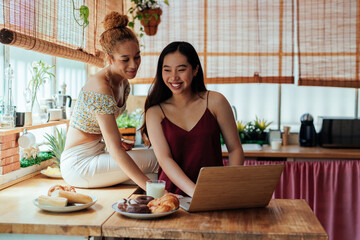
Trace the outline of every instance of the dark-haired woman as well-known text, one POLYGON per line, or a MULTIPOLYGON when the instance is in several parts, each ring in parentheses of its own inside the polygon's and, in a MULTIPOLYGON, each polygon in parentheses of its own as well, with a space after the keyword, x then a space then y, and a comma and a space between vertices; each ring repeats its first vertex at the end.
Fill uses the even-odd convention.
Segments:
POLYGON ((220 132, 223 136, 229 153, 229 165, 238 165, 243 164, 244 156, 231 106, 223 95, 217 92, 206 90, 201 64, 197 53, 193 46, 186 42, 174 42, 166 46, 159 57, 155 79, 145 103, 145 120, 142 130, 143 134, 147 135, 150 141, 160 165, 159 178, 166 181, 166 190, 176 194, 193 196, 196 181, 201 167, 210 166, 223 166, 220 138, 220 132))
POLYGON ((146 180, 157 178, 158 163, 152 150, 145 150, 127 151, 123 146, 116 122, 116 118, 125 111, 126 103, 130 88, 128 80, 135 77, 141 61, 138 38, 127 26, 128 20, 127 16, 114 12, 107 14, 103 22, 105 30, 100 37, 100 43, 106 55, 109 65, 90 78, 82 89, 79 96, 72 115, 66 141, 65 149, 61 157, 61 172, 65 181, 72 186, 86 188, 106 187, 131 180, 145 190, 146 186, 146 180), (104 150, 106 144, 107 151, 104 150))

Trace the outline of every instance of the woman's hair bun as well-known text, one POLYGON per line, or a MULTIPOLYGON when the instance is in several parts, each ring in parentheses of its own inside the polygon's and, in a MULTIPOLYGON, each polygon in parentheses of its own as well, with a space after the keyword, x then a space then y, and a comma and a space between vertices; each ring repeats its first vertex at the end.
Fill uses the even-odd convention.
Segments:
POLYGON ((122 28, 126 27, 129 21, 127 15, 123 15, 118 12, 114 11, 112 11, 106 15, 102 23, 103 23, 104 29, 105 31, 110 29, 118 27, 118 28, 122 28))

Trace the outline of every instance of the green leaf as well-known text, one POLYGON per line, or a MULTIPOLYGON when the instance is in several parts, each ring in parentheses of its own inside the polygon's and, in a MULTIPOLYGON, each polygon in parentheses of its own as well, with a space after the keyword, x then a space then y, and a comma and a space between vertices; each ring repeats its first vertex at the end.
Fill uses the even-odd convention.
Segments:
POLYGON ((129 22, 128 25, 129 27, 134 28, 134 22, 129 22))
POLYGON ((84 20, 83 21, 83 27, 85 28, 89 23, 88 19, 89 15, 89 8, 87 6, 83 5, 80 8, 80 19, 84 20))
POLYGON ((128 114, 126 110, 125 112, 116 119, 117 124, 118 128, 135 128, 140 125, 140 119, 137 119, 135 115, 129 114, 128 114))
POLYGON ((20 159, 20 164, 21 168, 30 167, 28 166, 36 165, 34 164, 40 165, 41 163, 42 162, 47 160, 53 158, 53 154, 48 152, 40 152, 38 157, 34 158, 26 159, 24 158, 20 159))
POLYGON ((60 163, 61 155, 63 151, 65 146, 66 136, 66 131, 62 130, 60 132, 57 128, 56 131, 55 135, 51 135, 47 134, 44 136, 45 138, 48 142, 47 144, 49 145, 51 153, 54 155, 55 161, 60 167, 60 163))

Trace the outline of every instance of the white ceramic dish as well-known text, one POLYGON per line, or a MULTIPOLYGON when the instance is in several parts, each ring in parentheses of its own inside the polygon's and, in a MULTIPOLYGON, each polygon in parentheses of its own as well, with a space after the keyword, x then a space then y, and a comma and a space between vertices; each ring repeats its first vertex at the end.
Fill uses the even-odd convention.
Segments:
POLYGON ((34 201, 33 201, 36 206, 43 210, 53 212, 72 212, 77 211, 88 208, 89 207, 93 205, 97 200, 98 199, 94 196, 88 195, 92 198, 92 202, 85 204, 76 203, 76 204, 64 207, 57 207, 45 205, 42 205, 38 203, 38 198, 34 199, 34 201))
POLYGON ((41 169, 40 173, 48 177, 53 178, 62 178, 62 175, 60 174, 50 174, 46 173, 46 169, 42 170, 41 169))
POLYGON ((163 217, 174 213, 179 210, 179 208, 169 212, 161 213, 154 213, 156 214, 148 213, 130 213, 124 212, 119 210, 117 206, 118 203, 114 203, 112 206, 112 209, 117 212, 127 217, 137 219, 150 219, 163 217))

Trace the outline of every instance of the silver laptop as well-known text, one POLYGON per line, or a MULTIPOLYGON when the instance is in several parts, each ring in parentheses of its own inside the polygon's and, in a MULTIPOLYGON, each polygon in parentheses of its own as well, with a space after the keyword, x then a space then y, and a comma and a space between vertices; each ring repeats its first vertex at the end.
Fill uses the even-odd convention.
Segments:
POLYGON ((205 167, 201 169, 197 180, 193 198, 185 197, 180 199, 180 206, 184 209, 191 212, 232 209, 243 208, 266 207, 270 201, 284 168, 284 164, 275 164, 273 165, 232 166, 220 167, 205 167))

